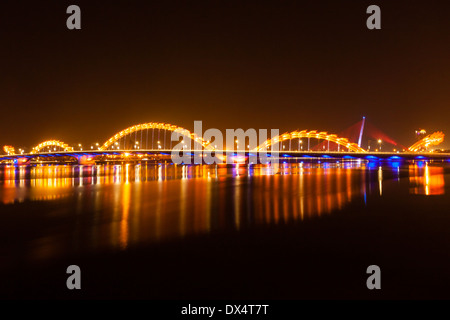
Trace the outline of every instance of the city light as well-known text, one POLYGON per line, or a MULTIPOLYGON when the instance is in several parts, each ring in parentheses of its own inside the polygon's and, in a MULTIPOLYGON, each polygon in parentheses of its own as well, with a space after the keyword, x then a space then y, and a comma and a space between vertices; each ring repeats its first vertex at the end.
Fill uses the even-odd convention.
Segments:
POLYGON ((439 144, 443 142, 445 136, 443 132, 439 131, 431 134, 425 137, 408 148, 409 151, 416 152, 429 147, 430 146, 434 146, 439 144))
POLYGON ((57 140, 50 140, 41 143, 33 148, 32 149, 31 154, 39 153, 41 150, 46 148, 50 150, 52 146, 55 151, 56 151, 56 147, 58 147, 65 151, 73 151, 73 148, 61 141, 57 140))
MULTIPOLYGON (((269 150, 270 146, 276 143, 280 144, 281 150, 291 149, 291 139, 298 139, 298 150, 304 151, 302 139, 307 138, 308 151, 310 151, 310 138, 314 139, 328 141, 328 148, 330 148, 330 142, 336 143, 339 152, 358 152, 365 153, 371 151, 370 142, 367 151, 347 139, 325 132, 319 132, 315 130, 310 131, 305 130, 301 131, 294 131, 283 134, 267 140, 254 149, 257 152, 263 150, 269 150), (290 141, 287 147, 284 141, 290 141)), ((442 143, 445 135, 441 132, 436 132, 425 137, 410 147, 407 151, 414 152, 443 152, 443 149, 431 149, 430 147, 442 143)), ((60 150, 71 153, 74 149, 62 141, 56 140, 48 140, 32 148, 30 154, 36 154, 42 152, 54 152, 60 150)), ((131 139, 131 133, 123 134, 116 141, 112 141, 109 145, 111 150, 120 149, 119 144, 123 140, 124 145, 122 149, 141 150, 140 144, 145 144, 145 142, 139 141, 135 141, 128 144, 127 136, 131 139)), ((217 150, 217 145, 212 146, 209 140, 204 140, 200 137, 194 137, 195 140, 204 142, 204 149, 217 150)), ((4 146, 3 149, 7 155, 12 155, 16 154, 13 146, 4 146)), ((381 152, 383 147, 383 139, 376 139, 377 147, 374 152, 381 152)), ((100 143, 96 142, 89 146, 90 152, 95 149, 104 150, 100 143)), ((163 140, 157 140, 156 150, 166 149, 164 144, 162 144, 163 140)), ((183 138, 181 145, 183 149, 189 149, 183 138)), ((19 148, 17 154, 26 154, 25 149, 19 148)), ((239 140, 235 139, 235 147, 239 149, 239 140)), ((83 151, 82 143, 78 143, 78 150, 83 151)), ((397 148, 389 149, 394 153, 400 152, 397 148)), ((327 147, 322 144, 322 151, 326 151, 327 147)), ((250 144, 247 144, 245 148, 250 149, 250 144)), ((166 130, 174 131, 173 127, 166 130)), ((147 148, 149 142, 147 137, 147 148)), ((135 129, 134 133, 140 129, 135 129)), ((407 150, 402 149, 403 153, 407 150)))
POLYGON ((166 123, 161 123, 152 122, 148 123, 140 124, 129 127, 117 133, 105 142, 98 150, 106 150, 113 144, 125 136, 138 131, 153 129, 164 130, 173 132, 177 132, 185 136, 191 137, 191 138, 195 139, 201 143, 205 148, 211 149, 213 148, 209 147, 207 142, 201 138, 195 138, 194 134, 188 130, 184 128, 174 125, 166 123))
MULTIPOLYGON (((341 138, 334 134, 329 134, 326 132, 317 132, 317 130, 308 131, 304 130, 302 131, 294 131, 269 139, 265 142, 258 146, 257 150, 260 151, 267 148, 273 144, 284 141, 294 139, 308 138, 308 139, 312 138, 326 140, 343 146, 354 152, 368 152, 360 147, 355 143, 351 143, 345 138, 341 138)), ((300 144, 302 144, 302 140, 300 140, 300 144)))

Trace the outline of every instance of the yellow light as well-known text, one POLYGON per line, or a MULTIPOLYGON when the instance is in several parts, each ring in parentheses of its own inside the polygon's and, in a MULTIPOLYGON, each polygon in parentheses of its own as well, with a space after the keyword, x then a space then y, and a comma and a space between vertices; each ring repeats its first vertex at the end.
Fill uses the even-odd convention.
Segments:
POLYGON ((73 148, 61 141, 55 140, 48 140, 50 141, 46 141, 33 148, 32 154, 36 153, 48 146, 50 150, 50 148, 52 145, 54 148, 55 151, 57 146, 58 147, 59 147, 65 151, 73 151, 73 148))
MULTIPOLYGON (((119 139, 124 136, 132 133, 138 131, 146 129, 161 129, 169 131, 181 133, 185 136, 194 138, 196 136, 188 130, 178 126, 164 123, 158 123, 153 122, 149 123, 141 124, 129 127, 117 133, 107 140, 103 145, 99 147, 99 150, 106 150, 119 139)), ((201 138, 196 138, 202 145, 206 149, 213 149, 209 146, 207 142, 201 138)))
POLYGON ((431 145, 437 145, 443 142, 445 134, 439 131, 431 134, 427 136, 421 140, 417 142, 407 149, 410 151, 415 152, 421 151, 420 150, 427 147, 431 145))
POLYGON ((333 134, 328 134, 327 132, 323 132, 317 133, 317 130, 313 130, 308 132, 306 129, 301 131, 294 131, 290 133, 281 135, 268 140, 263 143, 256 148, 257 152, 267 148, 271 145, 282 141, 297 138, 299 139, 299 143, 303 144, 302 138, 315 138, 322 139, 336 143, 343 146, 347 148, 351 151, 358 152, 368 152, 360 147, 355 143, 351 143, 345 138, 340 138, 333 134))

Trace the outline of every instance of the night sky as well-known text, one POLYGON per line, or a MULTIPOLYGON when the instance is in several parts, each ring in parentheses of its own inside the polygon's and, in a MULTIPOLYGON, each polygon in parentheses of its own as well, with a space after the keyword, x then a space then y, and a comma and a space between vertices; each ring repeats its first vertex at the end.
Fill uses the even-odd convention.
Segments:
POLYGON ((135 1, 131 0, 89 1, 0 1, 0 104, 1 112, 0 145, 9 144, 18 147, 31 147, 51 137, 72 144, 102 142, 118 131, 132 125, 145 122, 166 122, 193 129, 193 120, 203 120, 203 128, 279 128, 281 132, 297 129, 314 129, 339 133, 366 116, 366 120, 405 146, 413 143, 415 129, 424 128, 430 132, 441 130, 450 137, 450 1, 344 1, 340 0, 326 1, 229 1, 135 1), (82 30, 66 29, 66 7, 72 4, 80 5, 82 17, 82 30), (366 8, 372 4, 380 5, 382 30, 366 29, 366 8))

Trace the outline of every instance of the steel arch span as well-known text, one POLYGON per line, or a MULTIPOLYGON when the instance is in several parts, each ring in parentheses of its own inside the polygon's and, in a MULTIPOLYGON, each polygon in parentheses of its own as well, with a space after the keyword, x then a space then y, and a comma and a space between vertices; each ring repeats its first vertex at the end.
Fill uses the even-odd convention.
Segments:
POLYGON ((15 149, 14 147, 9 145, 5 145, 3 148, 4 152, 8 155, 12 155, 15 154, 15 149))
POLYGON ((73 151, 73 148, 71 147, 67 144, 61 141, 57 140, 49 140, 44 142, 43 142, 33 148, 30 154, 34 154, 38 153, 43 149, 47 147, 59 147, 63 149, 65 151, 73 151))
POLYGON ((424 148, 426 148, 430 146, 434 146, 438 145, 444 141, 444 133, 440 131, 431 134, 418 141, 408 148, 409 151, 413 152, 417 152, 424 148))
POLYGON ((289 133, 285 133, 276 137, 267 140, 263 143, 257 147, 256 151, 261 151, 267 148, 276 143, 282 142, 287 140, 305 138, 310 138, 321 139, 333 142, 346 148, 354 152, 367 152, 366 150, 360 147, 355 143, 349 142, 347 138, 343 138, 339 137, 335 134, 329 134, 326 132, 317 132, 317 130, 307 131, 306 129, 301 131, 293 131, 289 133))
POLYGON ((117 142, 122 138, 133 133, 149 129, 157 129, 166 130, 172 132, 178 132, 182 135, 188 137, 194 141, 200 144, 205 148, 211 148, 208 141, 205 141, 203 138, 199 137, 185 128, 170 124, 166 123, 149 122, 149 123, 140 124, 129 127, 117 133, 105 142, 99 149, 103 151, 109 149, 113 144, 117 142))

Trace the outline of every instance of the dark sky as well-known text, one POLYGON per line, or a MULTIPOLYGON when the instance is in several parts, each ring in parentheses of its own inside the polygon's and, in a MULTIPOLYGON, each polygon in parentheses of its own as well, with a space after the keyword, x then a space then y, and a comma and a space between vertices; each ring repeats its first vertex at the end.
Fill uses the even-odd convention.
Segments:
POLYGON ((450 1, 341 1, 263 1, 233 0, 221 1, 135 1, 131 0, 87 1, 32 1, 8 0, 0 2, 0 105, 1 111, 0 144, 29 147, 50 138, 76 143, 102 142, 118 131, 133 124, 156 121, 166 122, 193 129, 193 120, 203 120, 204 128, 278 128, 282 131, 298 129, 316 129, 339 133, 365 116, 368 121, 402 144, 407 145, 413 142, 414 129, 442 130, 450 136, 450 1), (66 7, 72 4, 80 5, 82 13, 82 30, 69 31, 66 27, 66 7), (372 4, 380 5, 382 13, 382 30, 366 29, 366 7, 372 4))

